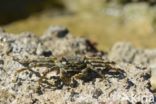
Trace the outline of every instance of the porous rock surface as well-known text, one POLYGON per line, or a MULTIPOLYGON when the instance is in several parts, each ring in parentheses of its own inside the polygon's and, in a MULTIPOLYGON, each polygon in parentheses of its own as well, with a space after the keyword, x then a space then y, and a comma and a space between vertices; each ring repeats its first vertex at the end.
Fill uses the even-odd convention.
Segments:
POLYGON ((123 42, 119 42, 115 44, 112 48, 108 55, 109 60, 112 60, 118 62, 118 63, 123 62, 133 64, 140 66, 140 65, 143 66, 147 66, 153 69, 155 69, 156 67, 155 63, 156 61, 156 49, 146 49, 136 48, 130 43, 123 42))
MULTIPOLYGON (((154 103, 154 95, 150 89, 151 85, 149 80, 151 75, 150 68, 143 67, 121 62, 122 63, 113 64, 113 69, 117 70, 119 69, 122 71, 119 73, 111 72, 107 71, 104 78, 93 78, 92 80, 85 82, 82 80, 77 80, 79 86, 73 87, 66 85, 60 88, 47 87, 43 87, 39 89, 38 81, 42 74, 45 69, 44 67, 35 67, 31 69, 32 71, 27 70, 20 72, 17 75, 16 73, 20 68, 26 67, 13 58, 23 59, 27 59, 35 57, 49 57, 54 56, 58 58, 65 56, 82 55, 87 55, 97 57, 101 56, 104 60, 108 61, 107 56, 101 52, 96 49, 87 39, 81 38, 76 38, 72 36, 66 28, 62 27, 54 26, 56 27, 50 27, 40 38, 28 32, 14 35, 14 34, 4 32, 0 32, 0 104, 118 104, 141 103, 147 104, 154 103)), ((133 64, 135 58, 138 59, 133 54, 138 52, 135 50, 131 50, 130 54, 125 52, 128 50, 129 52, 129 47, 124 50, 122 55, 126 54, 127 59, 123 56, 119 59, 113 56, 109 55, 108 57, 114 61, 119 60, 125 60, 133 64)), ((117 53, 120 53, 120 49, 117 53)))
POLYGON ((138 66, 142 66, 149 67, 151 69, 152 73, 151 82, 154 88, 155 88, 156 84, 155 82, 156 76, 156 49, 143 49, 134 47, 131 43, 121 42, 119 42, 115 44, 110 51, 108 55, 109 60, 112 60, 117 62, 118 63, 122 62, 127 63, 134 64, 138 66))

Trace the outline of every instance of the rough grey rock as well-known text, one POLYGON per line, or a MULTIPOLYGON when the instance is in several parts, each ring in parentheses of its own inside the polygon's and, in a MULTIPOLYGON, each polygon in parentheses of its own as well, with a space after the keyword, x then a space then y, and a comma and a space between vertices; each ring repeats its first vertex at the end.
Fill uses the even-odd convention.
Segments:
POLYGON ((121 42, 117 43, 112 47, 111 52, 110 52, 108 57, 110 58, 108 59, 115 61, 120 62, 124 62, 131 63, 134 59, 136 51, 137 53, 136 49, 134 49, 132 45, 129 43, 124 43, 121 42))
MULTIPOLYGON (((51 104, 91 104, 101 104, 105 103, 110 104, 114 103, 118 104, 138 103, 143 103, 148 104, 154 102, 154 95, 150 89, 151 85, 149 80, 151 75, 150 68, 140 67, 130 64, 121 62, 121 63, 114 64, 106 69, 104 78, 100 78, 96 77, 89 81, 85 82, 82 80, 78 80, 78 86, 74 87, 68 85, 64 85, 63 87, 54 88, 51 86, 46 86, 40 87, 39 82, 40 79, 44 74, 48 66, 43 67, 39 66, 31 67, 33 68, 28 67, 27 70, 20 71, 20 69, 25 68, 26 64, 34 65, 31 63, 36 62, 35 60, 31 61, 32 59, 49 58, 54 56, 59 59, 60 57, 76 55, 91 55, 95 57, 106 56, 100 53, 87 39, 81 38, 74 38, 70 33, 61 31, 67 30, 65 28, 53 27, 55 28, 50 27, 46 33, 42 37, 38 37, 30 33, 22 33, 18 35, 14 35, 9 33, 0 33, 0 95, 0 104, 45 104, 43 103, 51 104), (27 63, 23 63, 15 60, 15 59, 24 60, 31 60, 27 63), (120 69, 122 72, 115 71, 120 69), (57 35, 61 33, 61 37, 57 35), (113 71, 110 70, 113 69, 113 71)), ((137 53, 138 51, 131 50, 131 48, 126 48, 123 52, 129 58, 125 59, 123 55, 120 60, 124 59, 128 62, 133 62, 134 58, 135 59, 133 54, 137 53), (131 54, 126 54, 127 50, 133 53, 131 54), (132 59, 132 61, 128 61, 132 59)), ((46 80, 52 83, 52 75, 56 74, 56 72, 48 74, 46 80)), ((37 63, 41 64, 48 62, 41 60, 41 63, 37 63)), ((92 72, 88 72, 90 76, 94 76, 92 72)), ((123 51, 117 51, 118 54, 123 51)), ((148 50, 147 53, 151 53, 148 50)), ((130 47, 132 45, 127 45, 130 47)), ((54 79, 58 78, 56 76, 54 79)), ((117 58, 115 59, 112 60, 117 60, 117 58)))
POLYGON ((112 60, 118 62, 124 62, 133 64, 138 65, 149 66, 153 66, 156 61, 156 50, 154 49, 143 49, 135 48, 131 43, 119 42, 115 44, 112 48, 108 55, 109 60, 112 60))
POLYGON ((45 49, 52 51, 54 56, 60 56, 66 54, 76 54, 74 53, 79 54, 83 54, 89 52, 93 53, 98 51, 97 50, 93 45, 92 46, 90 41, 84 38, 77 38, 72 36, 69 32, 69 30, 64 27, 60 26, 52 26, 48 28, 48 29, 42 37, 41 36, 41 41, 43 41, 43 45, 47 48, 45 49))
POLYGON ((135 48, 132 44, 123 42, 118 42, 120 43, 116 43, 112 48, 108 55, 108 59, 111 60, 115 61, 119 63, 122 62, 134 64, 138 66, 142 66, 149 67, 151 69, 152 73, 151 82, 154 88, 155 88, 156 84, 155 82, 156 76, 156 49, 143 49, 135 48))
POLYGON ((58 38, 62 38, 66 36, 69 32, 69 31, 66 27, 60 26, 50 26, 46 32, 43 34, 46 34, 42 36, 43 39, 46 40, 44 39, 58 38))

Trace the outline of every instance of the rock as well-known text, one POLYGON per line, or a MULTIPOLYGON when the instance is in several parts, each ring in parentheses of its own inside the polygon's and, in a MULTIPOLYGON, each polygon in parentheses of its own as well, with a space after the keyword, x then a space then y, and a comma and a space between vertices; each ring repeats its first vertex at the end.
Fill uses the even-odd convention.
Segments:
POLYGON ((60 26, 52 26, 50 27, 49 27, 45 34, 45 35, 42 36, 43 39, 45 39, 48 38, 46 39, 51 38, 62 38, 66 36, 67 34, 68 36, 69 31, 66 27, 60 26))
POLYGON ((152 71, 152 73, 151 82, 154 88, 155 88, 156 84, 155 82, 156 76, 155 78, 156 72, 156 64, 155 66, 156 60, 156 49, 143 49, 135 48, 135 47, 131 45, 133 44, 122 42, 118 42, 120 43, 116 43, 112 48, 108 56, 108 59, 111 60, 115 61, 119 63, 122 62, 134 64, 138 66, 142 66, 149 67, 152 71))
MULTIPOLYGON (((28 32, 22 33, 18 35, 14 35, 7 33, 0 33, 0 97, 0 103, 5 104, 30 104, 32 103, 41 104, 45 103, 50 104, 82 104, 87 103, 96 104, 103 103, 110 104, 114 103, 118 104, 139 103, 154 103, 154 95, 150 88, 151 88, 150 80, 151 74, 150 67, 146 67, 133 65, 134 60, 137 60, 136 54, 146 54, 151 52, 149 51, 140 51, 129 44, 118 44, 111 50, 117 52, 115 53, 111 52, 108 56, 102 52, 98 51, 90 41, 86 39, 82 38, 74 38, 70 33, 64 32, 67 29, 61 28, 51 27, 52 32, 45 33, 43 37, 38 37, 28 32), (56 34, 54 38, 52 34, 56 32, 62 35, 56 34), (110 60, 118 62, 111 62, 107 60, 107 56, 110 60), (70 56, 72 58, 65 58, 70 56)), ((147 57, 152 57, 156 55, 152 54, 147 57)))
POLYGON ((47 31, 45 33, 41 38, 41 41, 43 41, 43 45, 45 46, 47 50, 51 51, 54 54, 52 55, 60 56, 66 54, 83 54, 87 52, 96 53, 97 51, 93 44, 88 40, 84 38, 75 38, 70 34, 68 29, 64 27, 60 26, 52 26, 50 27, 49 27, 47 31))
MULTIPOLYGON (((154 5, 156 4, 156 1, 152 0, 116 0, 115 2, 116 2, 120 4, 134 3, 139 2, 146 2, 147 4, 154 5)), ((107 2, 114 2, 113 0, 107 0, 107 2)))
POLYGON ((124 26, 127 30, 127 32, 131 33, 132 31, 136 31, 134 33, 138 34, 142 34, 146 35, 148 34, 152 34, 154 30, 154 22, 155 14, 154 16, 155 12, 154 14, 155 9, 153 8, 154 9, 150 10, 151 7, 146 3, 133 3, 131 4, 125 5, 123 9, 121 16, 121 19, 122 17, 124 22, 124 26), (143 29, 144 31, 141 30, 143 29))
POLYGON ((124 62, 131 63, 134 59, 134 57, 137 51, 136 51, 134 47, 133 49, 133 47, 130 43, 126 43, 118 42, 120 43, 116 43, 112 48, 109 54, 109 59, 115 61, 120 62, 124 62))
POLYGON ((123 42, 118 42, 120 43, 116 43, 112 48, 108 56, 109 59, 117 62, 124 62, 138 65, 151 66, 152 63, 153 65, 156 61, 156 50, 154 49, 143 49, 135 48, 132 44, 123 42))
MULTIPOLYGON (((15 98, 11 100, 11 102, 15 102, 17 104, 21 104, 21 103, 25 104, 34 102, 41 104, 47 102, 45 103, 65 104, 65 103, 70 104, 74 104, 72 103, 79 104, 86 103, 97 104, 101 102, 103 102, 109 104, 117 102, 117 104, 120 103, 124 103, 124 104, 129 102, 134 103, 140 102, 143 103, 145 102, 150 103, 154 102, 154 96, 150 90, 149 91, 150 85, 150 80, 149 82, 150 74, 150 70, 148 69, 136 67, 137 66, 126 64, 118 64, 118 65, 114 67, 118 68, 122 68, 126 76, 122 78, 116 76, 112 73, 106 73, 106 78, 102 80, 98 78, 89 82, 85 83, 81 81, 77 82, 79 83, 78 87, 70 88, 72 87, 66 86, 60 89, 55 89, 43 87, 45 88, 38 91, 38 84, 34 82, 37 80, 34 76, 30 71, 23 72, 21 73, 17 76, 18 80, 18 82, 14 83, 8 83, 8 85, 6 88, 10 90, 9 86, 12 86, 12 93, 15 98), (146 100, 143 100, 143 96, 144 98, 146 100)), ((10 103, 9 101, 6 103, 10 103)))

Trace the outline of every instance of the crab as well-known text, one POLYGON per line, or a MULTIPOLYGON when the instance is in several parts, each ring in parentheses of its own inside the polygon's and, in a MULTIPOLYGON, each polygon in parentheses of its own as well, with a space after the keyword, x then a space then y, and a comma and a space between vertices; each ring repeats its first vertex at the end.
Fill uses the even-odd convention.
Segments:
POLYGON ((44 83, 45 83, 51 86, 60 86, 60 84, 63 85, 75 85, 75 82, 77 82, 77 80, 89 81, 94 79, 97 78, 105 79, 105 73, 111 70, 112 71, 116 73, 117 71, 117 73, 121 71, 121 69, 119 69, 113 68, 113 67, 115 63, 113 62, 106 61, 100 57, 94 57, 80 56, 76 55, 78 56, 70 56, 62 57, 61 59, 57 59, 54 57, 33 57, 20 60, 16 58, 13 60, 17 61, 25 67, 21 69, 16 72, 16 74, 21 72, 25 70, 28 70, 34 73, 37 73, 31 68, 40 67, 46 67, 47 69, 46 71, 41 74, 35 74, 38 75, 39 79, 38 81, 39 85, 42 85, 44 83), (55 71, 57 72, 57 76, 52 76, 51 79, 52 79, 51 83, 47 82, 47 75, 51 72, 52 72, 55 71))
POLYGON ((65 84, 69 85, 70 84, 75 80, 75 78, 81 74, 85 74, 83 71, 87 68, 86 64, 84 62, 84 57, 80 56, 72 56, 70 57, 63 57, 60 61, 59 65, 58 65, 60 68, 60 77, 64 83, 65 84))
POLYGON ((79 56, 74 56, 70 57, 64 57, 60 60, 60 64, 59 66, 61 73, 60 71, 61 75, 60 76, 64 83, 69 84, 77 79, 80 79, 84 81, 89 81, 96 78, 96 77, 98 78, 105 79, 105 71, 111 70, 115 72, 119 72, 121 70, 119 69, 113 68, 113 65, 115 65, 115 62, 112 62, 106 61, 100 57, 95 57, 79 56))

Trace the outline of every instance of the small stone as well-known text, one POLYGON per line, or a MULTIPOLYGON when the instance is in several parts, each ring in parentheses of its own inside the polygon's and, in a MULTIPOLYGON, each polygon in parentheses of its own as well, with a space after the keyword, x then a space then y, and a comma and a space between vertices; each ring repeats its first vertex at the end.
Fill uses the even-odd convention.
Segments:
POLYGON ((51 26, 51 28, 50 26, 45 34, 47 35, 44 37, 53 37, 54 39, 54 37, 58 38, 62 38, 66 37, 69 32, 69 31, 66 27, 60 26, 51 26))
POLYGON ((96 89, 93 93, 93 98, 98 99, 99 96, 103 93, 101 89, 96 89))

